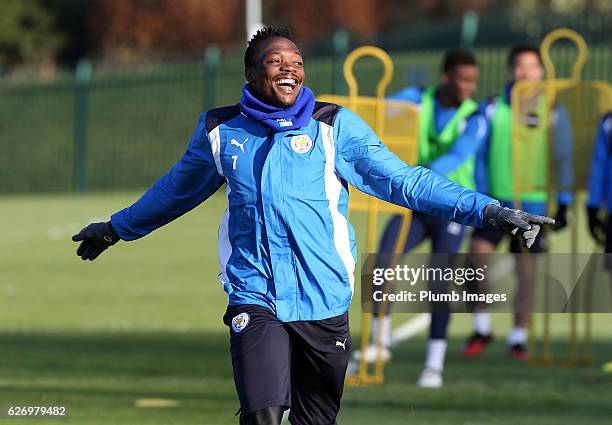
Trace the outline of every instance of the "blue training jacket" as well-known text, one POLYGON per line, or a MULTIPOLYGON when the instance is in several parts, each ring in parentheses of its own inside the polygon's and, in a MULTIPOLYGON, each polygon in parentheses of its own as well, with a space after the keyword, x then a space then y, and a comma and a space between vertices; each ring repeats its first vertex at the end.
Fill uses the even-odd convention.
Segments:
POLYGON ((219 278, 229 296, 229 305, 254 304, 270 308, 280 321, 317 320, 336 316, 347 311, 353 294, 356 248, 354 232, 348 220, 348 184, 386 201, 467 225, 483 226, 483 212, 486 205, 499 203, 489 197, 467 189, 425 168, 406 165, 384 145, 364 121, 351 111, 337 105, 317 102, 308 125, 302 129, 273 133, 267 127, 241 114, 239 105, 210 110, 201 116, 184 156, 133 205, 112 215, 111 224, 121 239, 132 240, 142 237, 192 209, 209 197, 226 181, 228 206, 219 228, 218 248, 221 272, 219 278))
POLYGON ((592 208, 600 208, 607 200, 607 208, 608 212, 612 212, 612 112, 608 112, 601 120, 598 128, 595 145, 592 157, 589 187, 589 197, 586 205, 592 208))

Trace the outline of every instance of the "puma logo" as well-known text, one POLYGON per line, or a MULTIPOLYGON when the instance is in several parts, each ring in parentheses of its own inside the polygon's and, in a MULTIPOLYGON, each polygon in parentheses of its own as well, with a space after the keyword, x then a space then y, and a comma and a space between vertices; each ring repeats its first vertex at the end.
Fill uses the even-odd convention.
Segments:
POLYGON ((234 139, 231 139, 230 144, 234 146, 238 146, 243 154, 244 154, 244 145, 248 140, 248 138, 247 138, 241 143, 234 139))
POLYGON ((345 343, 346 345, 346 337, 343 342, 337 341, 336 342, 335 346, 338 347, 342 347, 343 350, 346 350, 345 343))

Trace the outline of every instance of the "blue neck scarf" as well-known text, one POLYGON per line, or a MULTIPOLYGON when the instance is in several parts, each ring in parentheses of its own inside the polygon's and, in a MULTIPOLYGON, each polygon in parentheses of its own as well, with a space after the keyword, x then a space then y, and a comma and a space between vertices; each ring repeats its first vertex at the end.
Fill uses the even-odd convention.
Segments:
POLYGON ((261 101, 254 96, 249 89, 248 84, 245 84, 242 91, 243 94, 240 103, 241 111, 249 118, 262 123, 271 129, 275 133, 289 130, 293 130, 307 126, 313 112, 315 101, 315 97, 312 91, 306 86, 302 86, 294 104, 288 107, 282 107, 269 105, 261 101))

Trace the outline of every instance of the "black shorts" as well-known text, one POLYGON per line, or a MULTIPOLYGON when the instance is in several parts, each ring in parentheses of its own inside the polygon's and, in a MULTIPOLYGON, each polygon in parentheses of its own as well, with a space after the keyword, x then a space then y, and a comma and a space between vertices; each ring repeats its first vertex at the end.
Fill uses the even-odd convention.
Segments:
POLYGON ((256 305, 229 306, 222 321, 230 328, 230 348, 236 387, 242 416, 267 407, 280 406, 290 408, 290 422, 294 425, 336 425, 336 418, 339 410, 351 345, 349 330, 348 313, 322 320, 312 321, 280 322, 270 310, 256 305))
MULTIPOLYGON (((543 253, 547 251, 547 240, 545 232, 545 229, 541 228, 532 246, 528 249, 522 246, 522 241, 518 236, 514 237, 511 237, 510 248, 510 253, 521 253, 525 252, 534 253, 543 253)), ((478 238, 486 240, 495 246, 497 246, 507 234, 499 229, 487 227, 489 228, 477 228, 472 234, 472 238, 478 238)))

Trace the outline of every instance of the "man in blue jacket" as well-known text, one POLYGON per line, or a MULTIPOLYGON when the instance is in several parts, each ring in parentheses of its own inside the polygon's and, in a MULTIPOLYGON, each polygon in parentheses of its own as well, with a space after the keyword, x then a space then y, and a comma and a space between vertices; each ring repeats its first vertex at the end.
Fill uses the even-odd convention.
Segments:
MULTIPOLYGON (((602 118, 599 124, 596 138, 595 147, 592 155, 591 168, 589 187, 589 197, 587 203, 588 222, 590 233, 597 243, 605 246, 604 252, 608 254, 612 253, 612 112, 608 112, 602 118), (606 213, 601 214, 601 210, 607 210, 607 225, 604 217, 606 213)), ((612 255, 606 255, 606 267, 612 271, 612 255)))
POLYGON ((81 243, 76 253, 84 260, 92 260, 114 243, 138 239, 196 207, 226 183, 228 207, 220 225, 218 243, 221 272, 219 277, 230 299, 224 321, 230 328, 230 341, 235 383, 240 403, 240 424, 280 424, 284 410, 291 407, 290 422, 294 424, 335 425, 351 346, 347 313, 352 296, 356 256, 354 233, 347 220, 349 184, 369 194, 404 207, 473 226, 489 225, 520 235, 529 246, 539 232, 539 226, 555 220, 501 207, 495 199, 467 189, 421 167, 407 166, 385 147, 371 129, 354 113, 335 104, 316 103, 313 94, 304 84, 305 75, 302 57, 288 30, 269 28, 259 31, 250 41, 245 53, 246 82, 240 104, 208 111, 202 114, 183 157, 133 205, 112 215, 109 222, 90 224, 72 239, 81 243))

